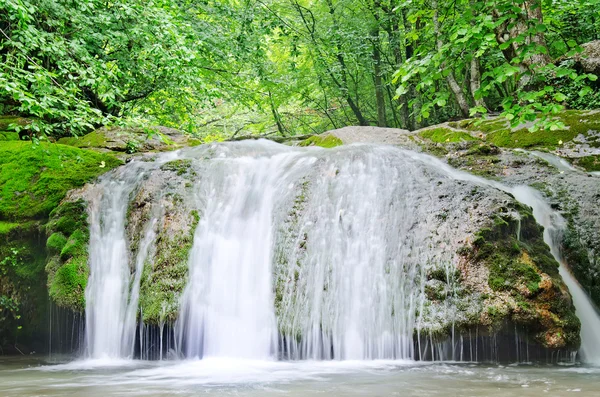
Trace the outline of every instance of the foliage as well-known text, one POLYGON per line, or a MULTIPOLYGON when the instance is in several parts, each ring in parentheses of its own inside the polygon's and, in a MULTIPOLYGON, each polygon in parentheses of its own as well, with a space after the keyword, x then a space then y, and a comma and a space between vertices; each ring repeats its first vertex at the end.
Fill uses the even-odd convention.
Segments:
POLYGON ((530 121, 530 130, 563 128, 551 117, 563 108, 586 109, 599 105, 600 86, 596 75, 577 70, 572 60, 585 43, 599 38, 600 24, 597 14, 600 0, 561 1, 557 0, 460 0, 452 2, 418 0, 400 3, 390 0, 261 0, 257 1, 123 0, 104 2, 97 0, 5 0, 0 3, 0 88, 0 113, 30 117, 28 123, 11 123, 8 128, 58 136, 81 134, 104 124, 125 124, 133 120, 137 125, 158 124, 179 129, 210 141, 241 135, 302 135, 354 124, 399 127, 413 129, 453 118, 499 112, 515 126, 530 121))
POLYGON ((192 42, 186 24, 178 23, 177 17, 183 13, 174 1, 154 1, 120 0, 108 2, 96 0, 5 0, 0 3, 0 33, 3 37, 0 46, 0 113, 18 113, 32 118, 32 122, 25 126, 15 126, 16 129, 27 128, 38 134, 68 135, 79 134, 106 123, 113 117, 125 114, 138 101, 147 98, 157 91, 169 89, 173 96, 188 82, 196 78, 193 73, 181 73, 181 67, 191 65, 197 54, 188 47, 192 42))
POLYGON ((579 12, 588 25, 577 29, 565 29, 566 21, 573 19, 573 8, 560 1, 520 0, 482 1, 464 0, 452 3, 432 2, 432 9, 410 5, 409 19, 422 23, 419 34, 412 38, 417 54, 402 64, 395 76, 398 85, 397 96, 407 95, 412 86, 419 94, 410 101, 414 109, 418 101, 417 118, 428 120, 437 109, 450 105, 463 117, 486 113, 490 110, 499 111, 514 126, 530 121, 530 132, 542 129, 557 130, 565 127, 553 117, 566 105, 581 109, 583 98, 599 95, 587 85, 597 80, 598 75, 576 72, 571 62, 553 62, 560 57, 567 59, 581 51, 580 42, 595 39, 597 19, 594 15, 600 1, 579 1, 579 12), (557 25, 565 30, 556 31, 557 25))

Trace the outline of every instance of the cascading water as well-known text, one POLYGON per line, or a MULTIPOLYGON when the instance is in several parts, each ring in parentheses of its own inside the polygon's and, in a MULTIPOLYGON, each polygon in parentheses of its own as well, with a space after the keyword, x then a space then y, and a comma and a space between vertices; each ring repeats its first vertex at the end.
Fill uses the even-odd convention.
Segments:
POLYGON ((185 340, 185 352, 187 357, 221 356, 264 359, 273 356, 276 350, 277 327, 273 308, 272 279, 271 275, 274 202, 279 191, 285 187, 285 173, 288 163, 295 158, 295 153, 290 152, 269 157, 222 159, 214 160, 205 171, 212 175, 208 182, 201 185, 200 198, 205 206, 202 217, 194 237, 194 243, 189 261, 190 276, 183 298, 182 313, 177 326, 181 345, 185 340))
MULTIPOLYGON (((86 355, 93 359, 111 359, 132 357, 134 348, 136 323, 139 293, 139 279, 142 267, 149 250, 154 235, 152 226, 148 227, 139 249, 133 270, 130 267, 130 255, 125 232, 126 215, 131 195, 149 170, 158 166, 161 163, 134 163, 113 173, 109 177, 103 178, 90 194, 89 205, 90 242, 89 246, 90 274, 85 293, 86 301, 86 355)), ((171 158, 173 154, 168 154, 163 160, 171 158)))
POLYGON ((391 147, 360 146, 334 151, 291 149, 267 142, 221 146, 222 153, 197 173, 210 176, 200 189, 198 206, 204 208, 189 261, 190 278, 183 297, 182 313, 176 326, 182 351, 187 357, 228 356, 259 358, 273 357, 276 351, 276 335, 280 333, 279 348, 285 358, 340 359, 412 358, 415 314, 423 297, 422 283, 426 266, 452 266, 452 255, 432 246, 427 237, 432 226, 426 220, 434 193, 431 170, 391 147))
MULTIPOLYGON (((133 356, 140 282, 145 262, 156 238, 156 213, 148 219, 135 258, 129 258, 126 234, 127 205, 144 177, 171 160, 187 160, 196 177, 191 200, 200 216, 188 262, 189 276, 181 301, 180 315, 175 325, 176 347, 184 357, 223 357, 309 359, 415 359, 413 337, 420 332, 425 311, 429 318, 448 320, 456 315, 451 298, 436 306, 424 306, 426 276, 432 269, 444 273, 451 291, 456 264, 456 248, 445 245, 458 230, 448 222, 441 227, 437 217, 460 209, 461 189, 455 181, 466 181, 474 186, 489 186, 510 193, 534 209, 534 215, 546 228, 545 238, 560 263, 559 251, 550 231, 561 229, 559 219, 530 188, 512 188, 458 171, 433 157, 392 147, 367 145, 342 147, 332 150, 291 148, 263 141, 204 146, 158 156, 155 162, 134 162, 102 179, 90 202, 90 277, 86 291, 87 351, 91 358, 133 356), (438 207, 441 196, 456 196, 452 209, 438 207)), ((587 318, 598 321, 585 295, 563 267, 562 276, 569 285, 582 320, 583 352, 586 359, 598 358, 592 339, 597 336, 587 318)), ((162 347, 164 323, 161 319, 160 343, 162 347)), ((451 359, 456 359, 453 342, 451 359)))

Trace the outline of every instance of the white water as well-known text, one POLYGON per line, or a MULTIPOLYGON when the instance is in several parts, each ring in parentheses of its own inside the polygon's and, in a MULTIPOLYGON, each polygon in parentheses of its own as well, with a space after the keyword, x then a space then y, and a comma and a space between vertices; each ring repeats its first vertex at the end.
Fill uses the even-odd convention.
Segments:
MULTIPOLYGON (((430 243, 433 232, 443 239, 454 230, 436 229, 430 218, 440 188, 436 183, 441 176, 487 185, 510 193, 534 208, 534 216, 546 229, 545 238, 561 265, 561 272, 573 295, 582 323, 583 353, 586 360, 600 359, 596 316, 584 293, 565 270, 549 230, 561 228, 560 219, 531 188, 512 188, 456 170, 430 156, 383 146, 354 146, 328 150, 293 149, 267 142, 249 142, 217 146, 218 157, 204 161, 206 147, 161 156, 160 163, 177 158, 190 158, 202 177, 196 187, 196 202, 202 210, 189 260, 189 280, 182 299, 181 315, 176 325, 179 349, 187 357, 239 357, 262 360, 276 358, 278 344, 285 358, 336 359, 413 359, 413 331, 419 328, 424 299, 423 288, 427 268, 443 267, 448 275, 454 268, 454 253, 430 243), (277 341, 277 329, 283 332, 277 341)), ((90 209, 91 237, 90 241, 91 273, 86 293, 87 349, 90 358, 130 357, 133 351, 140 271, 154 237, 153 226, 148 226, 136 259, 129 260, 125 237, 125 218, 130 195, 143 176, 159 165, 131 164, 110 179, 104 179, 90 209)), ((435 316, 452 317, 452 309, 447 307, 435 316)))
POLYGON ((538 223, 544 227, 544 240, 550 247, 552 254, 560 264, 559 271, 572 296, 576 311, 581 323, 581 338, 582 342, 580 350, 583 361, 600 366, 600 317, 587 295, 570 272, 560 252, 559 244, 562 231, 566 226, 565 220, 546 203, 538 192, 528 187, 518 187, 513 189, 513 193, 519 201, 532 207, 534 216, 538 223))
POLYGON ((210 175, 200 188, 198 201, 203 213, 189 261, 190 278, 183 297, 181 316, 176 326, 179 344, 186 357, 243 357, 257 359, 274 358, 277 351, 277 329, 283 332, 279 344, 286 358, 337 359, 407 359, 413 357, 413 334, 416 310, 423 302, 423 280, 427 266, 452 266, 452 255, 441 251, 427 241, 433 226, 426 221, 434 191, 431 174, 436 172, 416 162, 399 150, 389 147, 360 146, 329 151, 285 148, 271 143, 260 142, 223 146, 221 156, 202 169, 201 174, 210 175))
POLYGON ((274 202, 279 191, 285 188, 284 174, 288 163, 295 158, 296 153, 290 152, 268 157, 245 157, 214 160, 205 172, 210 172, 210 178, 200 186, 200 204, 204 204, 203 215, 196 232, 189 262, 189 280, 183 295, 181 314, 177 326, 179 340, 185 351, 187 357, 235 357, 265 359, 273 356, 276 351, 277 324, 273 310, 272 275, 271 267, 272 259, 273 221, 274 202))

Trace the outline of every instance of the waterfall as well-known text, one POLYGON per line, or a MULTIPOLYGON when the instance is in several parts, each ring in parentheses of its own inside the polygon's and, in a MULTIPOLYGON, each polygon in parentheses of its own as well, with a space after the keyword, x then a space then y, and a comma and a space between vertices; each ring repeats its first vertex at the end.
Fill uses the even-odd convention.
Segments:
POLYGON ((521 186, 511 189, 517 200, 532 207, 534 216, 539 224, 544 225, 544 240, 550 247, 552 254, 560 264, 559 271, 572 296, 576 311, 581 323, 581 336, 582 344, 580 350, 584 361, 589 363, 600 364, 600 318, 589 298, 569 270, 560 252, 560 242, 561 234, 566 226, 565 220, 545 202, 538 192, 530 188, 521 186))
POLYGON ((222 152, 198 173, 211 176, 199 184, 198 199, 203 215, 197 230, 189 261, 190 277, 183 297, 181 315, 176 327, 180 346, 186 357, 223 356, 261 359, 275 356, 278 342, 285 358, 338 359, 391 359, 412 358, 416 311, 423 299, 423 279, 427 266, 453 267, 452 255, 433 246, 427 238, 433 226, 426 219, 435 191, 433 181, 436 173, 392 147, 359 146, 334 150, 288 148, 268 142, 245 142, 220 147, 222 152))
MULTIPOLYGON (((533 207, 536 219, 545 227, 544 237, 561 266, 561 274, 571 290, 582 323, 583 355, 588 361, 600 357, 594 322, 599 320, 582 290, 565 269, 556 239, 564 222, 532 188, 511 187, 458 171, 434 157, 389 146, 363 145, 343 146, 332 150, 288 147, 265 141, 206 145, 158 155, 155 162, 135 161, 102 177, 90 196, 90 275, 86 291, 86 352, 90 358, 125 358, 133 355, 137 325, 139 290, 144 265, 153 249, 160 209, 146 220, 135 256, 130 255, 126 233, 128 205, 146 178, 170 160, 185 160, 195 176, 186 191, 186 202, 200 214, 188 260, 188 280, 180 300, 179 318, 174 325, 174 346, 184 358, 233 357, 256 359, 415 359, 414 335, 452 321, 459 312, 452 298, 457 261, 456 251, 473 231, 464 225, 466 192, 477 186, 487 187, 486 196, 499 190, 513 194, 519 201, 533 207), (425 286, 432 273, 440 274, 447 298, 435 303, 426 300, 425 286)), ((450 356, 430 335, 426 347, 434 359, 456 359, 454 331, 450 356)), ((157 346, 162 346, 164 323, 162 319, 157 346)), ((460 343, 460 360, 463 353, 463 335, 457 335, 456 343, 460 343)), ((140 330, 140 351, 143 344, 140 330)))
POLYGON ((181 345, 185 341, 185 350, 188 357, 220 356, 265 359, 275 354, 277 329, 273 308, 272 277, 271 266, 272 260, 273 220, 274 202, 286 183, 285 173, 287 164, 295 159, 296 154, 291 152, 269 157, 245 157, 213 161, 205 171, 211 175, 208 181, 201 185, 201 198, 205 199, 205 208, 194 238, 194 242, 189 261, 189 280, 184 293, 180 319, 177 326, 181 345))

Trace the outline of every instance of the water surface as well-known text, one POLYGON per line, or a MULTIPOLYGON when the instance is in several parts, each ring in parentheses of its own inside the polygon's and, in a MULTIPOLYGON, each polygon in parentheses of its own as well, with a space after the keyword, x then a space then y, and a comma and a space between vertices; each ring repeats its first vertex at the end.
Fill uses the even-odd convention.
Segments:
POLYGON ((124 361, 78 361, 66 364, 55 364, 28 358, 0 358, 0 397, 45 396, 103 397, 116 396, 143 396, 154 397, 171 395, 184 396, 295 396, 319 395, 332 396, 491 396, 597 396, 600 390, 600 368, 581 366, 546 366, 528 365, 510 366, 443 363, 419 363, 408 361, 357 361, 285 362, 230 359, 210 359, 172 362, 124 361))

